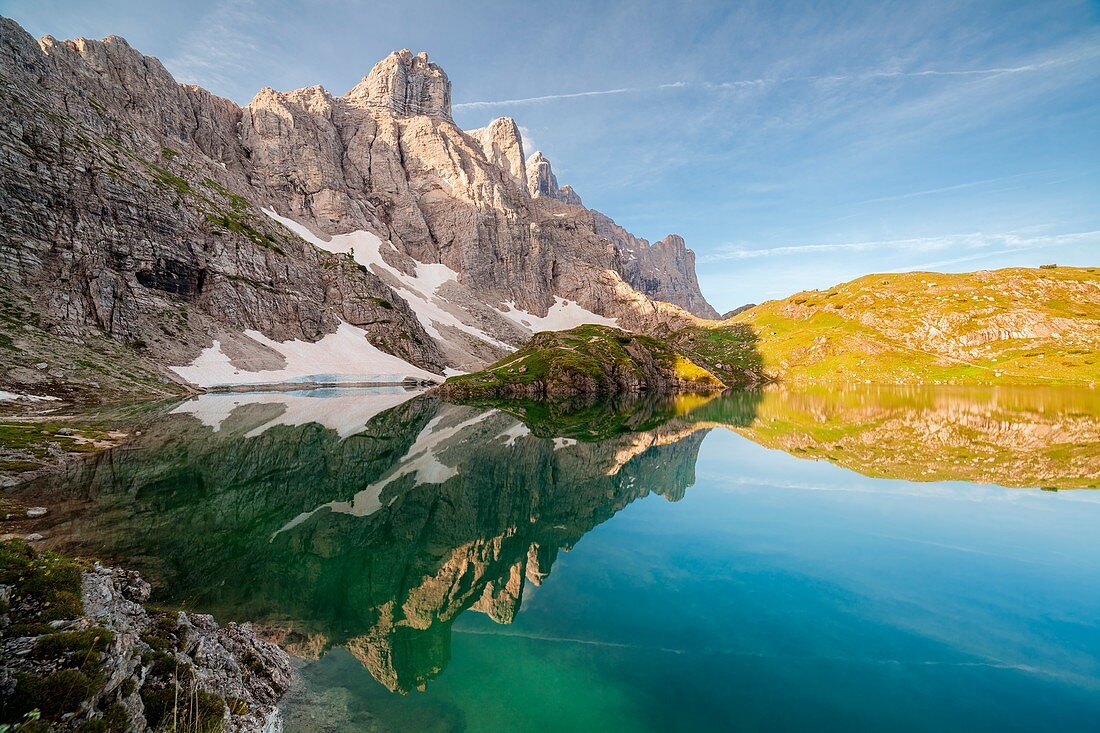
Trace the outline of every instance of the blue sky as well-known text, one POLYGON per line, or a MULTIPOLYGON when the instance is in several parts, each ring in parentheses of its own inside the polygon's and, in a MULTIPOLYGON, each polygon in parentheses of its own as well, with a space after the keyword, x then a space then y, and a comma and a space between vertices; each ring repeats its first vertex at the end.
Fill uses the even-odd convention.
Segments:
POLYGON ((446 69, 453 83, 456 122, 470 129, 504 114, 516 118, 529 140, 552 160, 561 182, 573 185, 585 202, 650 240, 680 232, 697 253, 704 294, 721 310, 807 288, 820 288, 870 272, 917 269, 956 271, 1047 263, 1100 265, 1100 2, 730 3, 726 2, 378 3, 217 0, 183 3, 100 1, 0 0, 0 10, 34 34, 60 37, 123 35, 137 48, 161 59, 173 74, 244 104, 265 84, 283 90, 320 83, 337 95, 349 90, 386 52, 403 47, 426 51, 446 69))

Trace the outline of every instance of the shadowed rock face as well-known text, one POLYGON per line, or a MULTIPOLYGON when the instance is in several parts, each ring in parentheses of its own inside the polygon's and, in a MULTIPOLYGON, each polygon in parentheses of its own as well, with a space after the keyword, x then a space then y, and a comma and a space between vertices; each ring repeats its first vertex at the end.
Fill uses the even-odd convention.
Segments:
MULTIPOLYGON (((602 234, 571 188, 552 186, 558 198, 530 193, 518 127, 508 118, 467 134, 451 122, 451 85, 441 67, 406 50, 388 55, 346 96, 335 97, 319 86, 287 92, 263 88, 245 108, 190 85, 178 85, 157 59, 144 56, 120 38, 35 41, 11 20, 0 19, 0 111, 7 122, 0 130, 0 294, 45 333, 81 338, 90 333, 145 346, 135 358, 151 367, 188 364, 215 339, 233 344, 247 328, 279 341, 316 341, 345 322, 361 328, 375 347, 438 374, 447 366, 469 369, 491 362, 530 337, 530 331, 498 312, 507 304, 541 317, 562 298, 636 331, 692 321, 690 311, 709 316, 693 277, 670 274, 667 285, 653 288, 653 271, 631 267, 617 241, 602 234), (265 209, 300 223, 321 237, 365 230, 381 238, 380 259, 410 277, 423 265, 444 264, 458 275, 443 286, 425 286, 432 313, 408 307, 409 293, 376 262, 366 266, 311 245, 264 214, 265 209), (438 311, 449 311, 467 330, 447 324, 438 311), (652 300, 656 291, 677 305, 652 300)), ((5 373, 22 364, 18 354, 0 354, 5 373)), ((675 269, 691 264, 683 257, 662 263, 675 269)), ((546 161, 546 183, 554 181, 546 161)))

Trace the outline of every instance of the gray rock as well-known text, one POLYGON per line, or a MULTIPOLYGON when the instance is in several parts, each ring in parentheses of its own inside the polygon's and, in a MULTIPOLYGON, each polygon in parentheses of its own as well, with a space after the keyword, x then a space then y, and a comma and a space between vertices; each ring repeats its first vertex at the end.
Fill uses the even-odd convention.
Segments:
POLYGON ((179 85, 156 59, 137 52, 120 38, 35 41, 11 20, 0 20, 0 70, 9 92, 0 99, 0 118, 19 122, 0 127, 0 282, 25 298, 47 332, 80 340, 99 332, 132 347, 135 358, 163 384, 179 379, 165 366, 188 364, 215 339, 241 356, 258 347, 240 334, 251 328, 272 339, 316 341, 344 322, 361 327, 375 347, 440 375, 445 365, 466 370, 483 366, 529 338, 531 332, 497 312, 506 302, 541 317, 562 298, 640 332, 716 315, 699 292, 692 253, 677 236, 632 252, 624 245, 638 241, 598 212, 589 211, 569 186, 559 186, 546 158, 524 161, 517 123, 506 117, 467 134, 451 121, 451 83, 442 69, 425 55, 404 50, 388 55, 348 94, 337 98, 319 86, 287 92, 263 88, 245 108, 191 85, 179 85), (264 207, 303 224, 321 237, 365 229, 392 243, 378 253, 394 269, 412 275, 420 263, 444 264, 459 274, 433 301, 464 327, 422 321, 405 300, 406 284, 392 274, 322 251, 265 216, 264 207), (490 342, 468 332, 472 328, 490 335, 490 342))

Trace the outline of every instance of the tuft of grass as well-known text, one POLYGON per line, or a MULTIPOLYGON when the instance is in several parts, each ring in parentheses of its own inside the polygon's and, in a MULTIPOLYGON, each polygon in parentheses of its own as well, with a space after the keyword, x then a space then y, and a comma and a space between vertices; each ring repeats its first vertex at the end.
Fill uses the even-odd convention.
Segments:
POLYGON ((81 591, 81 576, 83 568, 79 562, 48 551, 40 555, 30 546, 18 539, 0 544, 0 584, 13 587, 9 611, 10 625, 3 633, 29 635, 48 632, 50 621, 75 618, 82 612, 81 591))

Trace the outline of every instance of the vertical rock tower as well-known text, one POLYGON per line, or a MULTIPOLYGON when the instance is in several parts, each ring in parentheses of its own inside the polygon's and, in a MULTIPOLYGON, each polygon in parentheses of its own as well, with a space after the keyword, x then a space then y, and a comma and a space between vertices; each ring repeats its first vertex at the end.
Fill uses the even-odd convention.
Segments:
POLYGON ((549 160, 540 151, 536 151, 526 162, 527 178, 527 184, 530 195, 534 198, 543 197, 556 199, 572 205, 581 206, 583 202, 570 185, 560 187, 549 160))
POLYGON ((446 74, 440 66, 430 61, 425 51, 414 55, 409 49, 402 49, 389 55, 377 64, 366 77, 347 94, 347 99, 359 101, 372 108, 384 109, 398 116, 426 115, 451 120, 451 84, 446 74))

